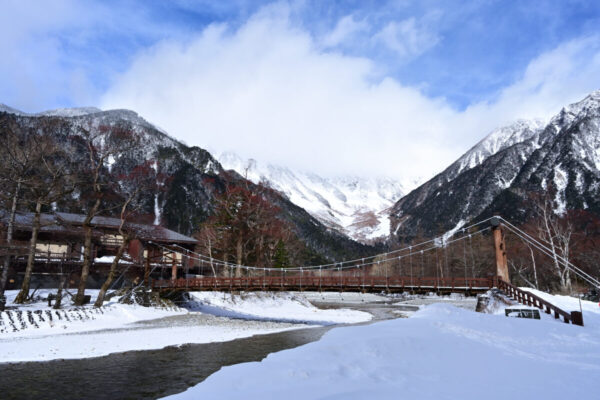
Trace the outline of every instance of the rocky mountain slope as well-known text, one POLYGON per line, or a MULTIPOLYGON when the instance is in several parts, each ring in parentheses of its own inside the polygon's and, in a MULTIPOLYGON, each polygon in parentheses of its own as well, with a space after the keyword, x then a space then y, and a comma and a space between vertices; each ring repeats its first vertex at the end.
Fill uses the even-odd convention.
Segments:
POLYGON ((546 124, 536 121, 521 121, 493 132, 448 168, 398 201, 391 211, 391 233, 393 240, 402 240, 419 234, 432 235, 458 228, 468 222, 497 213, 518 220, 525 220, 532 208, 531 193, 548 193, 553 199, 555 212, 561 213, 568 209, 584 209, 600 215, 600 91, 595 91, 581 101, 564 108, 546 124))
MULTIPOLYGON (((228 185, 253 185, 234 172, 223 169, 220 163, 207 151, 198 147, 189 147, 171 137, 130 110, 117 110, 103 111, 93 108, 62 109, 35 114, 27 114, 0 104, 0 119, 12 119, 18 124, 37 127, 45 119, 54 119, 58 121, 61 128, 59 135, 63 136, 77 134, 79 128, 98 130, 106 126, 117 127, 131 131, 141 136, 142 146, 129 151, 115 160, 111 160, 111 168, 115 171, 124 171, 146 161, 152 161, 157 175, 169 177, 166 189, 156 193, 147 193, 144 201, 146 214, 152 215, 155 222, 185 234, 193 234, 199 224, 209 216, 214 208, 215 194, 228 185)), ((279 193, 271 191, 267 194, 270 201, 281 209, 281 217, 291 223, 297 235, 317 257, 329 259, 340 259, 352 255, 364 255, 372 253, 373 249, 352 240, 323 224, 304 210, 279 193)), ((65 202, 57 204, 62 211, 79 212, 76 202, 65 202)))
POLYGON ((219 156, 219 161, 224 168, 233 170, 255 183, 262 182, 285 195, 291 202, 304 209, 328 227, 335 229, 360 242, 370 243, 386 239, 389 233, 389 208, 412 187, 389 178, 365 178, 349 176, 334 178, 325 178, 312 173, 293 171, 285 167, 269 164, 264 164, 251 159, 244 160, 234 153, 225 153, 219 156))

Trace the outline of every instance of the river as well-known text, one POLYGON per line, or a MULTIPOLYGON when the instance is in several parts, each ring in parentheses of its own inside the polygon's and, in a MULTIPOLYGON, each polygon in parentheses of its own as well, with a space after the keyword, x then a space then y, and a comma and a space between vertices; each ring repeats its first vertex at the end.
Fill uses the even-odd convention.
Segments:
MULTIPOLYGON (((261 360, 271 353, 300 346, 320 339, 326 331, 337 326, 313 327, 255 336, 224 342, 201 344, 192 344, 147 351, 132 351, 95 358, 0 364, 0 398, 6 399, 153 399, 181 392, 199 383, 224 366, 261 360)), ((373 321, 401 317, 397 310, 414 311, 415 307, 408 306, 400 307, 387 303, 379 304, 343 305, 349 308, 370 312, 374 317, 373 321)), ((194 324, 206 323, 203 315, 189 314, 181 316, 146 322, 149 327, 169 324, 188 325, 193 329, 194 324)), ((319 307, 326 308, 340 307, 339 303, 321 303, 319 307)), ((237 320, 230 322, 254 324, 258 322, 237 320)), ((145 329, 141 323, 136 329, 145 329)), ((280 324, 287 328, 291 324, 280 324)))

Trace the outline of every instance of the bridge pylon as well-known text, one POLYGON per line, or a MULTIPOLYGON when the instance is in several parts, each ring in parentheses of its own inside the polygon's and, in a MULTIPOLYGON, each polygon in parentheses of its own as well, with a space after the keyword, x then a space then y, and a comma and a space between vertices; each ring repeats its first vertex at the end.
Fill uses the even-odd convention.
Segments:
POLYGON ((510 283, 510 279, 508 267, 506 251, 505 236, 503 226, 500 219, 496 217, 493 217, 490 222, 492 226, 494 242, 495 251, 496 265, 497 270, 496 275, 501 278, 505 282, 510 283))

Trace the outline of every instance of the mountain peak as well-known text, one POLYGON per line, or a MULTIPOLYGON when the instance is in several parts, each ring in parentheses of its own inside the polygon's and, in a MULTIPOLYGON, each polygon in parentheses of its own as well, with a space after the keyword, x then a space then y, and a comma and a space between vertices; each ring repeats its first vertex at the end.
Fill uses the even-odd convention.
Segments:
POLYGON ((287 167, 258 162, 252 159, 245 160, 235 153, 225 152, 220 155, 218 159, 224 169, 231 169, 255 183, 262 182, 285 195, 291 202, 304 209, 327 226, 343 233, 358 241, 367 242, 376 241, 389 235, 389 226, 388 209, 406 192, 403 185, 398 181, 390 178, 382 177, 365 178, 354 176, 322 177, 315 173, 302 171, 294 171, 287 167))
POLYGON ((465 170, 473 168, 481 164, 484 160, 500 151, 517 143, 522 142, 531 138, 543 130, 547 122, 541 119, 519 119, 511 124, 495 129, 488 134, 484 138, 458 159, 455 165, 459 165, 455 172, 457 174, 465 170))
POLYGON ((600 116, 600 89, 591 93, 579 102, 573 103, 566 106, 551 120, 551 124, 557 127, 566 125, 571 123, 576 119, 580 117, 591 116, 600 116))

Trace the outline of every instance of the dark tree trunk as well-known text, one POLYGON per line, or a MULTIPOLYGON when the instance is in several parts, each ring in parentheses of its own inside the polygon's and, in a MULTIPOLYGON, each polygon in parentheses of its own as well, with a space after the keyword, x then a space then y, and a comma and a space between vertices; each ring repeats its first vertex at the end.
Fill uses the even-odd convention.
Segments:
MULTIPOLYGON (((15 217, 18 203, 18 199, 20 191, 21 185, 20 180, 17 184, 14 195, 13 194, 11 209, 7 225, 7 229, 6 242, 9 247, 12 242, 13 234, 15 217)), ((3 266, 2 273, 0 277, 0 311, 4 311, 6 300, 4 294, 8 277, 11 259, 11 256, 7 254, 3 261, 3 266)))
POLYGON ((14 303, 22 304, 28 300, 31 276, 35 259, 36 248, 40 225, 42 202, 38 200, 37 202, 33 221, 32 234, 30 241, 30 246, 27 264, 21 289, 16 298, 14 303))
POLYGON ((53 307, 55 309, 60 309, 61 307, 62 299, 62 295, 64 284, 67 278, 67 275, 63 274, 61 276, 56 298, 55 303, 53 307))
POLYGON ((91 222, 99 209, 101 201, 99 197, 89 211, 83 224, 84 234, 84 256, 80 279, 78 287, 78 291, 75 297, 74 304, 80 306, 84 304, 85 290, 90 269, 92 262, 92 234, 93 232, 91 222))
POLYGON ((89 273, 90 268, 92 261, 92 226, 84 226, 84 253, 83 262, 79 284, 77 293, 75 297, 74 304, 80 306, 84 304, 85 290, 89 273))
POLYGON ((118 264, 128 244, 128 240, 124 239, 122 243, 119 247, 116 255, 114 259, 111 264, 110 270, 108 276, 106 280, 103 284, 100 290, 97 298, 94 304, 94 307, 102 307, 106 293, 110 287, 115 277, 118 264))
POLYGON ((242 236, 240 235, 237 240, 236 243, 236 262, 237 266, 235 272, 235 277, 241 277, 241 268, 243 253, 242 240, 242 236))

